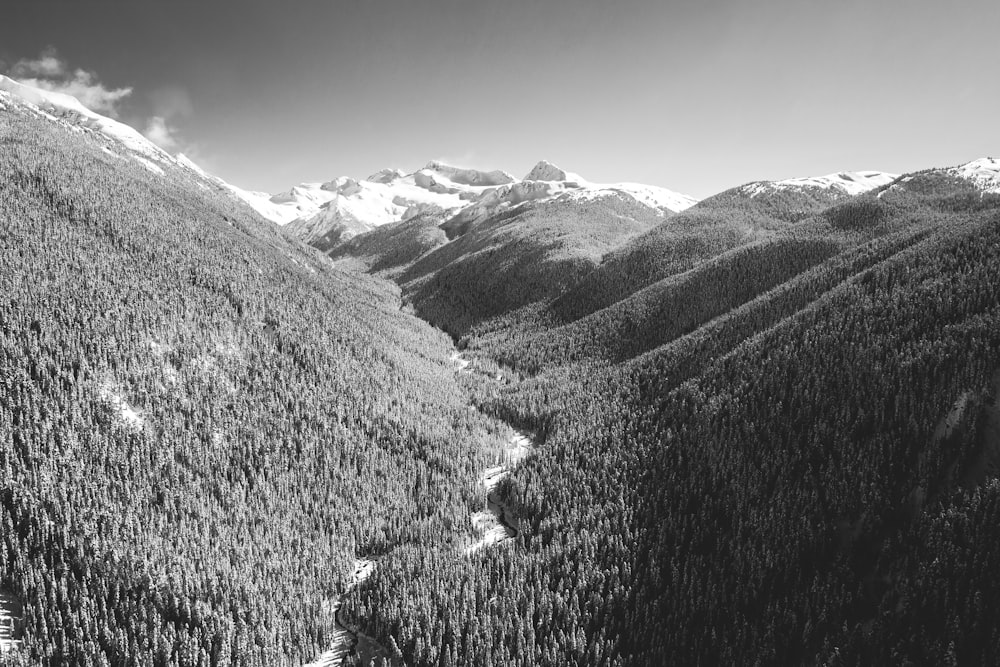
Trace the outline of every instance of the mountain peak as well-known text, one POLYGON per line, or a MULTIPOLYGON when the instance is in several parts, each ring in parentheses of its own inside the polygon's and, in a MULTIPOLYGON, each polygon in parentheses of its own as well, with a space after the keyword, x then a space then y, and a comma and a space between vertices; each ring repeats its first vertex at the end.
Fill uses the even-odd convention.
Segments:
POLYGON ((1000 159, 989 157, 984 157, 948 170, 954 175, 966 179, 985 192, 1000 193, 1000 159))
POLYGON ((27 85, 14 80, 4 75, 0 75, 0 92, 4 92, 36 108, 54 120, 65 121, 86 130, 94 130, 118 142, 134 154, 137 159, 151 158, 160 162, 174 163, 174 158, 168 153, 143 136, 140 132, 128 125, 90 110, 74 97, 70 95, 27 85), (55 119, 49 112, 55 113, 55 119))
POLYGON ((564 170, 552 163, 546 160, 540 160, 525 177, 524 180, 529 181, 581 181, 583 180, 579 175, 564 170))
POLYGON ((790 189, 794 190, 817 189, 838 191, 850 195, 858 195, 893 181, 898 175, 877 171, 861 171, 851 172, 845 171, 822 176, 796 178, 774 181, 758 181, 742 186, 741 190, 752 198, 764 192, 776 192, 790 189))
POLYGON ((443 177, 455 184, 482 187, 506 185, 516 181, 513 176, 501 170, 486 171, 470 168, 455 167, 438 160, 432 160, 422 169, 417 172, 431 172, 435 175, 443 177))
POLYGON ((369 176, 366 180, 375 183, 389 184, 405 176, 404 172, 398 169, 384 168, 369 176))
POLYGON ((76 98, 66 94, 36 88, 19 82, 4 75, 0 75, 0 91, 4 91, 38 107, 47 107, 52 106, 71 111, 87 116, 96 115, 81 104, 76 98))

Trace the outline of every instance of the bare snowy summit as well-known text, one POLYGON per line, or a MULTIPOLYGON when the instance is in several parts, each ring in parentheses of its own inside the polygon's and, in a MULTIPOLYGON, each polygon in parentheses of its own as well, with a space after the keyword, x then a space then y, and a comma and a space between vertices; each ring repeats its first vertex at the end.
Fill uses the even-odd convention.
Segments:
POLYGON ((741 190, 752 198, 767 192, 778 192, 784 190, 819 189, 836 190, 848 195, 858 195, 889 183, 896 179, 898 175, 877 171, 859 171, 855 172, 840 172, 823 176, 797 178, 775 181, 757 181, 743 186, 741 190))
POLYGON ((514 177, 508 173, 501 170, 485 171, 474 169, 458 167, 446 164, 440 161, 431 161, 420 171, 431 172, 458 185, 473 186, 497 186, 515 182, 514 177))
POLYGON ((1000 194, 1000 159, 989 157, 985 157, 947 170, 951 174, 967 180, 986 193, 1000 194))
POLYGON ((397 169, 383 169, 363 180, 345 176, 330 181, 301 183, 276 194, 248 191, 209 174, 182 153, 174 157, 129 126, 91 111, 72 96, 34 88, 0 75, 0 105, 7 98, 19 101, 35 112, 80 131, 100 133, 115 154, 130 157, 154 174, 165 175, 164 168, 180 168, 205 181, 206 186, 223 188, 255 209, 260 215, 280 225, 288 225, 291 231, 307 242, 334 234, 341 240, 386 224, 403 221, 421 213, 460 216, 470 220, 529 202, 552 201, 588 201, 608 197, 630 197, 641 204, 661 212, 678 212, 696 203, 694 199, 662 188, 632 183, 596 184, 542 159, 522 181, 502 170, 487 171, 450 165, 438 160, 429 161, 424 167, 408 175, 397 169))
POLYGON ((151 160, 164 163, 176 163, 175 159, 168 153, 144 137, 140 132, 125 124, 89 110, 74 97, 67 94, 45 90, 22 84, 4 75, 0 75, 0 95, 6 95, 28 105, 32 109, 54 121, 64 122, 80 131, 94 131, 115 142, 132 154, 141 163, 148 168, 151 160))
POLYGON ((372 182, 385 184, 393 182, 406 175, 401 170, 385 168, 369 176, 366 180, 372 182))
POLYGON ((575 181, 580 182, 584 180, 579 175, 572 172, 567 172, 554 164, 545 160, 540 160, 524 178, 525 181, 575 181))

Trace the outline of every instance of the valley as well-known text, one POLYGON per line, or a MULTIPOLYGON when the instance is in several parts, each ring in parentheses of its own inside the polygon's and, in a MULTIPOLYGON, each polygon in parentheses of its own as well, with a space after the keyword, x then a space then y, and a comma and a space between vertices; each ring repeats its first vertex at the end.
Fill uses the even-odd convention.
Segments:
POLYGON ((865 171, 739 184, 702 200, 635 183, 594 183, 543 160, 522 177, 432 161, 412 173, 386 168, 368 177, 304 183, 276 196, 242 191, 69 97, 2 78, 0 95, 0 576, 10 620, 23 605, 23 636, 3 655, 18 664, 401 665, 994 664, 1000 654, 1000 619, 987 601, 1000 594, 1000 490, 996 462, 1000 309, 1000 161, 990 158, 903 174, 865 171))

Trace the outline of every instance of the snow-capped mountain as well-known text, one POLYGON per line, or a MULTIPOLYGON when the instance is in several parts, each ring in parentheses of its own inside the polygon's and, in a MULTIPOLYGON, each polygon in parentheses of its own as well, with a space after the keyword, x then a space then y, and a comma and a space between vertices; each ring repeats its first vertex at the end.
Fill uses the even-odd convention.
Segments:
MULTIPOLYGON (((190 172, 211 184, 225 189, 248 203, 264 216, 271 220, 281 219, 286 211, 268 203, 269 194, 247 192, 207 173, 183 154, 173 156, 155 144, 129 125, 92 111, 70 95, 27 86, 0 74, 0 109, 5 109, 7 104, 16 104, 76 132, 89 133, 105 143, 104 150, 110 154, 132 159, 153 173, 164 175, 166 169, 180 169, 190 172)), ((286 216, 281 222, 289 222, 297 216, 286 216)))
POLYGON ((423 212, 444 213, 459 210, 482 198, 487 192, 515 181, 513 177, 502 171, 487 172, 454 167, 438 162, 433 162, 409 175, 396 170, 384 169, 364 180, 342 177, 326 183, 305 183, 271 197, 268 202, 296 211, 298 215, 289 226, 290 231, 307 241, 321 237, 336 228, 345 239, 378 226, 407 219, 423 212))
POLYGON ((266 218, 281 224, 290 222, 303 214, 284 206, 270 202, 271 195, 265 193, 249 192, 207 173, 182 153, 175 157, 155 144, 129 125, 92 111, 71 96, 26 85, 0 74, 0 110, 5 109, 8 104, 16 104, 76 132, 89 133, 104 142, 106 153, 132 159, 153 173, 164 175, 165 169, 178 168, 192 173, 215 186, 223 188, 244 201, 266 218))
POLYGON ((660 188, 629 183, 597 184, 542 160, 521 180, 504 171, 486 171, 457 167, 434 161, 409 175, 394 169, 383 169, 363 181, 344 176, 328 182, 304 182, 283 193, 271 194, 244 190, 206 172, 184 155, 173 156, 124 123, 93 112, 71 96, 25 85, 0 75, 0 104, 17 103, 77 131, 94 133, 106 142, 107 151, 133 160, 155 173, 163 175, 166 169, 179 168, 217 187, 223 188, 255 209, 259 214, 309 241, 339 229, 339 238, 347 238, 384 224, 405 220, 425 212, 473 218, 527 202, 552 199, 583 200, 611 196, 628 196, 651 208, 675 212, 695 204, 695 199, 660 188))
POLYGON ((919 191, 928 189, 927 177, 930 176, 932 185, 935 176, 940 177, 956 178, 964 180, 983 194, 1000 194, 1000 159, 989 157, 985 157, 953 167, 932 169, 907 175, 897 180, 889 187, 879 192, 878 199, 898 190, 915 190, 919 191))
POLYGON ((808 190, 813 189, 837 191, 847 195, 858 195, 889 183, 896 179, 898 175, 877 171, 859 171, 857 172, 840 172, 824 176, 797 178, 775 181, 758 181, 742 186, 742 192, 753 198, 765 193, 778 192, 788 190, 808 190))
POLYGON ((138 131, 123 123, 96 113, 88 109, 72 96, 27 86, 0 74, 0 107, 5 108, 8 103, 19 103, 54 122, 60 123, 78 132, 92 132, 102 137, 108 144, 121 147, 139 163, 154 172, 163 173, 162 166, 177 163, 176 159, 147 139, 138 131))
POLYGON ((1000 159, 988 157, 976 160, 947 170, 951 174, 969 181, 977 187, 985 192, 996 194, 1000 194, 1000 159))
POLYGON ((405 220, 419 214, 429 212, 471 220, 531 201, 563 200, 579 201, 626 196, 648 207, 665 212, 678 212, 696 203, 694 199, 663 188, 631 183, 603 184, 593 183, 542 160, 522 180, 502 171, 483 171, 452 166, 434 160, 417 172, 405 174, 397 170, 382 170, 362 181, 344 177, 322 184, 315 183, 303 184, 270 198, 269 202, 293 209, 301 215, 288 226, 293 233, 308 242, 335 233, 343 240, 383 224, 405 220))

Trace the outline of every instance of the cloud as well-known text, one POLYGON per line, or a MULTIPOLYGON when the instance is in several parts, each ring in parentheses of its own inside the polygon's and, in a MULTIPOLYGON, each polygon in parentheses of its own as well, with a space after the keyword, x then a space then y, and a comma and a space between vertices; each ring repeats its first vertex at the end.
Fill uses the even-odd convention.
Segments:
POLYGON ((48 47, 38 58, 18 60, 9 70, 9 76, 26 85, 41 89, 70 95, 76 98, 87 108, 113 117, 117 115, 117 104, 132 93, 132 87, 109 89, 100 82, 95 73, 80 69, 71 70, 53 47, 48 47))
POLYGON ((193 112, 193 105, 187 92, 182 88, 175 86, 162 86, 151 92, 149 97, 154 115, 149 119, 143 132, 146 137, 165 150, 175 152, 181 149, 188 154, 197 153, 197 148, 181 140, 176 124, 177 120, 190 116, 193 112))
POLYGON ((161 116, 153 116, 148 122, 143 132, 144 136, 151 141, 168 152, 172 152, 178 149, 181 143, 177 136, 177 130, 168 123, 166 119, 161 116))
MULTIPOLYGON (((48 47, 36 58, 21 59, 7 69, 8 75, 28 86, 70 95, 78 99, 86 108, 117 118, 118 103, 131 95, 134 90, 130 87, 109 89, 101 83, 95 72, 70 68, 54 47, 48 47)), ((132 116, 128 121, 141 130, 145 137, 168 152, 182 151, 190 155, 198 153, 197 147, 183 140, 177 127, 177 121, 193 114, 193 106, 189 95, 184 89, 176 86, 162 86, 149 93, 150 115, 145 121, 143 116, 132 116)))
POLYGON ((11 76, 18 78, 32 78, 36 77, 59 78, 66 76, 66 65, 59 57, 54 47, 47 47, 37 59, 23 59, 17 62, 11 69, 11 76))

